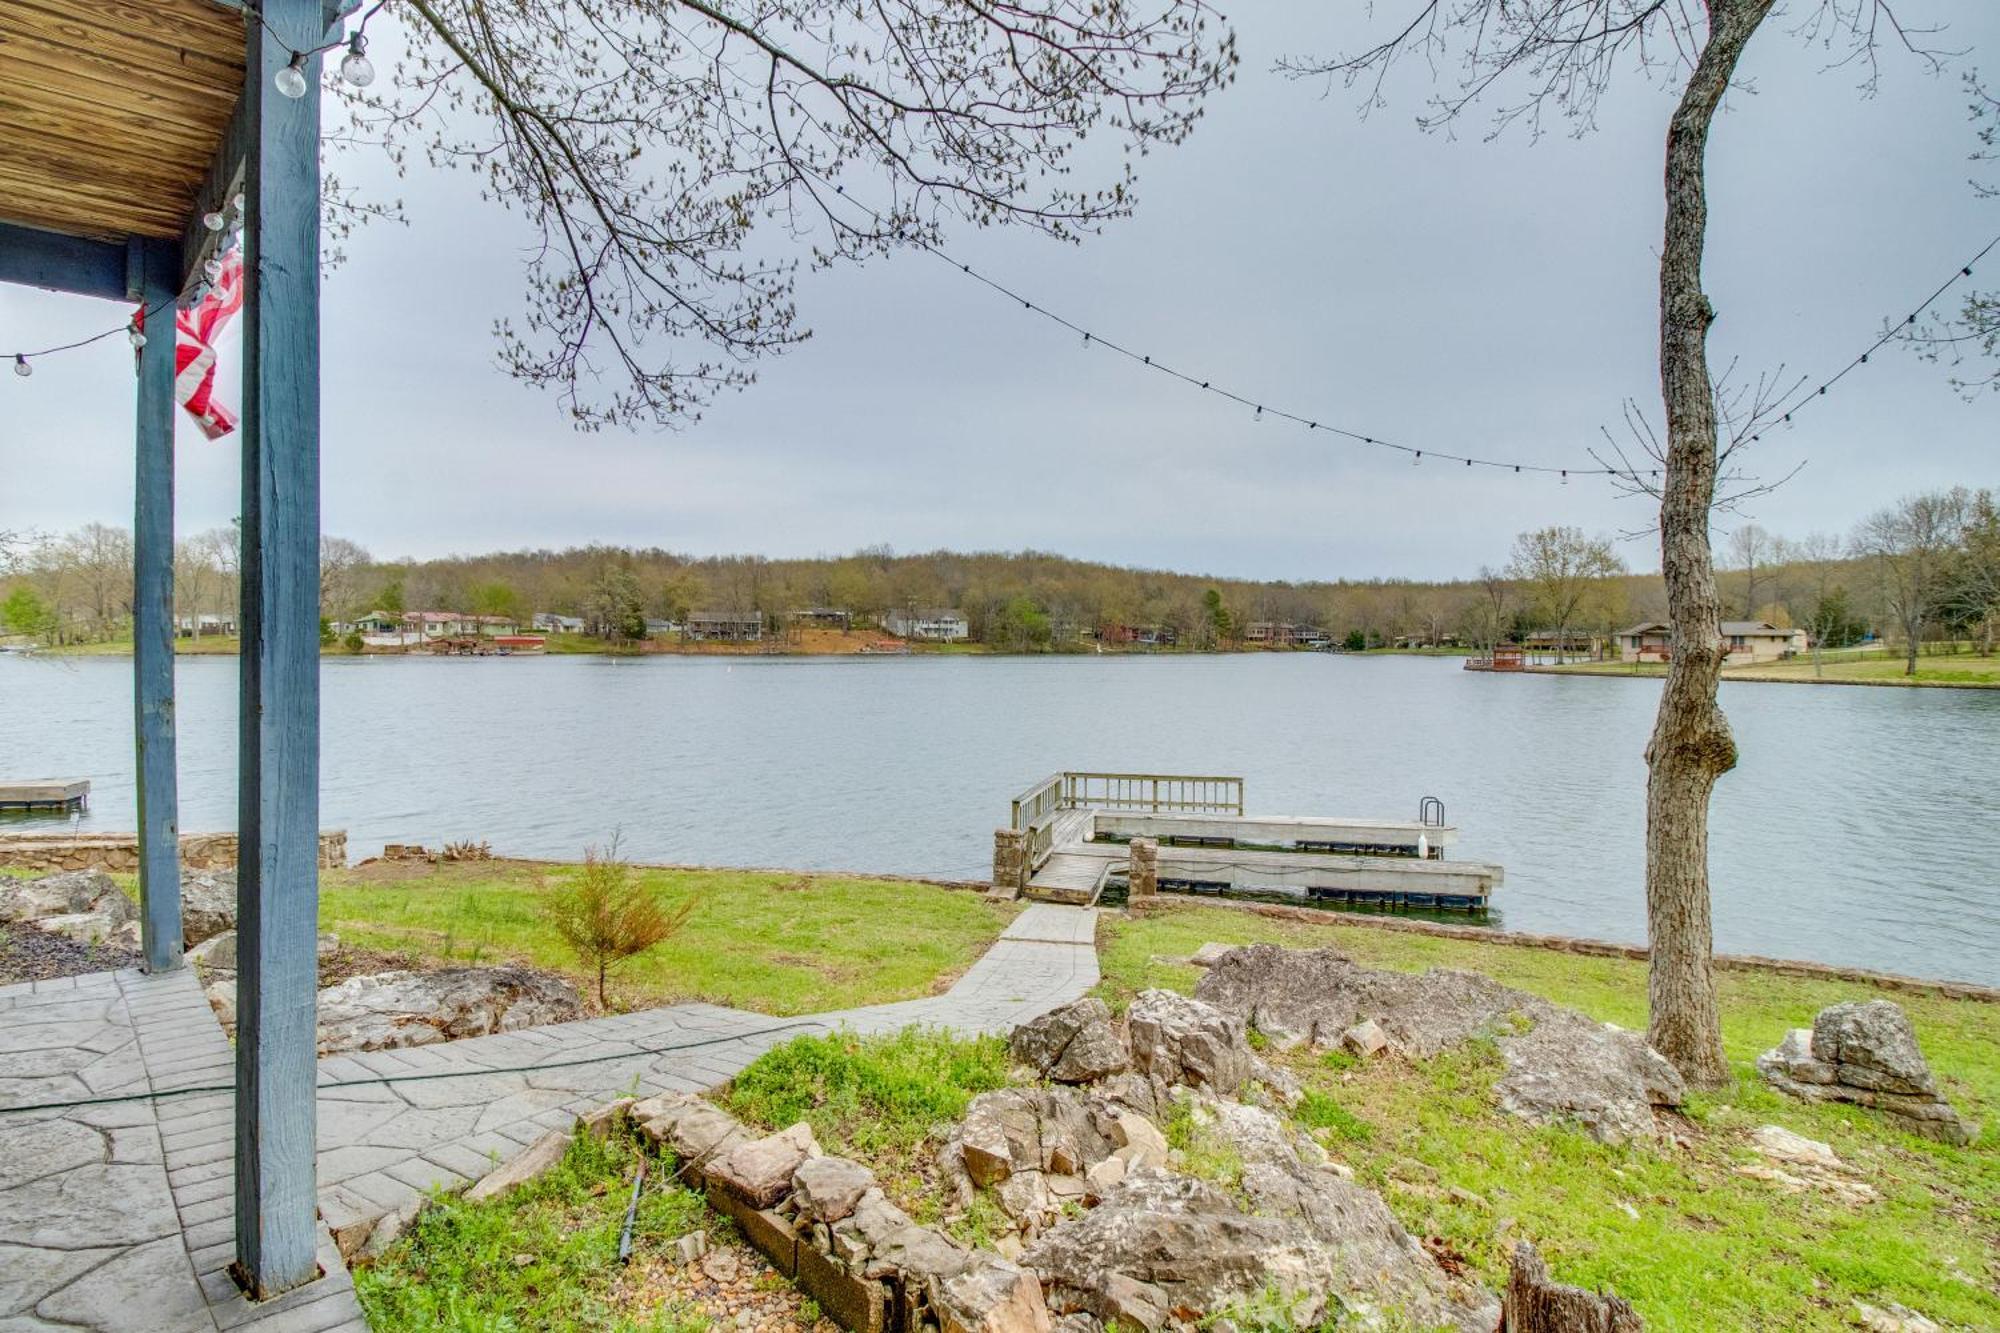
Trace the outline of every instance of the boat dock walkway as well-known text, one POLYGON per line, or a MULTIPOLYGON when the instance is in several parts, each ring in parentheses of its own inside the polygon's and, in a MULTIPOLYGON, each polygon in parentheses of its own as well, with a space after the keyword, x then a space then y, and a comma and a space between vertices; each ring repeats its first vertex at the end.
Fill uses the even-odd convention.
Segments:
POLYGON ((62 778, 44 778, 29 780, 0 780, 0 811, 45 811, 63 813, 87 808, 91 785, 88 779, 62 778))
POLYGON ((1111 886, 1129 875, 1132 841, 1145 838, 1157 846, 1157 886, 1160 891, 1287 897, 1339 906, 1484 910, 1505 876, 1499 866, 1444 858, 1458 831, 1444 822, 1443 805, 1427 797, 1415 822, 1244 814, 1241 778, 1062 772, 1029 789, 1013 802, 1010 826, 996 835, 995 891, 1051 902, 1094 906, 1111 886))

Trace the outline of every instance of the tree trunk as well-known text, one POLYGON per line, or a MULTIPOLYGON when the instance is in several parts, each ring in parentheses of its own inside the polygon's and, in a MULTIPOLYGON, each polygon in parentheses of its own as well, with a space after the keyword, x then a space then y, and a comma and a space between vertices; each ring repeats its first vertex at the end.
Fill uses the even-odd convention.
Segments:
POLYGON ((1718 469, 1716 411, 1704 344, 1715 314, 1702 289, 1701 270, 1706 221, 1704 158, 1710 124, 1746 43, 1771 8, 1772 0, 1710 0, 1710 33, 1669 127, 1665 172, 1666 218, 1661 267, 1661 373, 1668 442, 1660 524, 1663 571, 1673 635, 1668 672, 1646 757, 1649 766, 1646 888, 1650 945, 1649 1040, 1695 1087, 1712 1088, 1728 1083, 1712 968, 1712 927, 1707 865, 1707 807, 1715 781, 1736 763, 1734 738, 1716 700, 1724 649, 1719 630, 1720 608, 1710 538, 1710 522, 1718 469))
POLYGON ((1508 1285, 1503 1296, 1502 1316, 1499 1333, 1643 1333, 1644 1323, 1628 1303, 1608 1293, 1602 1295, 1554 1282, 1532 1243, 1522 1242, 1515 1247, 1508 1285))

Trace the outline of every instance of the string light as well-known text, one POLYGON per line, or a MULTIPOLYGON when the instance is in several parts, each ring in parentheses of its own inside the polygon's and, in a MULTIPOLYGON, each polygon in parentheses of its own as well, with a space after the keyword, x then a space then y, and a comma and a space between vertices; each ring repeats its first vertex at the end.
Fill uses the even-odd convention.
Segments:
POLYGON ((341 62, 339 72, 341 79, 355 88, 365 88, 374 82, 375 68, 366 55, 366 39, 362 32, 357 31, 352 37, 348 45, 348 52, 341 62))
POLYGON ((32 375, 33 369, 25 354, 15 354, 13 372, 19 377, 25 378, 32 375))
POLYGON ((202 218, 203 225, 209 232, 220 232, 227 224, 227 218, 220 210, 212 210, 205 213, 202 218))
POLYGON ((308 82, 305 71, 306 53, 294 50, 287 64, 278 71, 274 77, 275 89, 285 97, 296 100, 304 97, 308 89, 308 82))
POLYGON ((147 339, 136 318, 128 327, 127 332, 128 341, 134 350, 142 349, 146 345, 147 339))

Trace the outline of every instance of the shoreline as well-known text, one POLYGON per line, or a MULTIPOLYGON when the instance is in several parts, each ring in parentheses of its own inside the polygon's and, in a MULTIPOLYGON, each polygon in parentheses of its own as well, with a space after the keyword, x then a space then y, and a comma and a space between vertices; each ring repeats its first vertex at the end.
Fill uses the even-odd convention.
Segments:
MULTIPOLYGON (((1194 895, 1162 894, 1147 902, 1128 903, 1124 910, 1135 916, 1154 911, 1219 906, 1288 920, 1429 935, 1438 938, 1589 956, 1644 961, 1650 956, 1646 947, 1596 939, 1395 917, 1373 913, 1346 912, 1194 895)), ((1958 980, 1919 977, 1866 968, 1748 954, 1714 954, 1716 968, 1872 985, 1887 989, 2000 1004, 2000 987, 1958 980)), ((633 860, 633 868, 687 872, 717 872, 867 880, 918 885, 956 891, 991 892, 989 879, 970 879, 838 869, 816 870, 774 866, 722 866, 633 860)), ((549 859, 494 856, 491 861, 534 866, 563 866, 575 863, 549 859)), ((357 869, 370 864, 394 864, 369 857, 346 868, 357 869)))
MULTIPOLYGON (((1865 679, 1828 677, 1803 677, 1756 674, 1734 674, 1725 669, 1720 677, 1721 682, 1787 685, 1867 687, 1873 688, 1991 690, 2000 689, 2000 681, 1949 681, 1914 678, 1865 679)), ((1581 670, 1563 666, 1523 666, 1520 673, 1592 679, 1664 681, 1664 672, 1599 669, 1581 670)))

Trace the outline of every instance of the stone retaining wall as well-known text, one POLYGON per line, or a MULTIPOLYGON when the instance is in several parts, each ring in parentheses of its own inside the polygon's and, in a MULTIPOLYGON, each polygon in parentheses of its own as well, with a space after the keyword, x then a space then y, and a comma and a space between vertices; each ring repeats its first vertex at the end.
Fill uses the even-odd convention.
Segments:
MULTIPOLYGON (((96 868, 111 873, 136 873, 138 866, 137 834, 51 835, 43 832, 0 833, 0 868, 39 874, 96 868)), ((219 870, 236 868, 239 842, 235 833, 183 834, 179 840, 182 868, 192 870, 219 870)), ((345 867, 347 860, 347 831, 334 829, 320 834, 319 866, 324 869, 345 867)))
MULTIPOLYGON (((1411 933, 1470 942, 1542 949, 1579 955, 1648 961, 1647 948, 1590 939, 1505 930, 1260 903, 1162 895, 1129 905, 1134 915, 1201 907, 1223 907, 1290 921, 1411 933)), ((1716 954, 1713 963, 1718 970, 1758 971, 1801 978, 1864 984, 1895 991, 1934 994, 1945 998, 2000 1003, 2000 988, 1969 983, 1918 978, 1872 970, 1749 955, 1716 954)))

